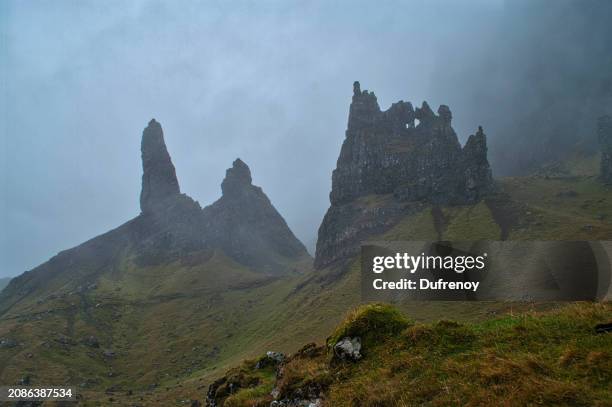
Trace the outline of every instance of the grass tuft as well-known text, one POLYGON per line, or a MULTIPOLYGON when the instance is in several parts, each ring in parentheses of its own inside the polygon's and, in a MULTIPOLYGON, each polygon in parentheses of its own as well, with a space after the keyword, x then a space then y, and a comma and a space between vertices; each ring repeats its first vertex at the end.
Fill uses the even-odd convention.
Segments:
POLYGON ((344 320, 335 330, 326 343, 331 347, 344 337, 360 337, 363 345, 367 353, 367 348, 383 340, 400 332, 409 326, 412 323, 394 307, 388 304, 378 303, 373 303, 358 307, 349 313, 344 320))

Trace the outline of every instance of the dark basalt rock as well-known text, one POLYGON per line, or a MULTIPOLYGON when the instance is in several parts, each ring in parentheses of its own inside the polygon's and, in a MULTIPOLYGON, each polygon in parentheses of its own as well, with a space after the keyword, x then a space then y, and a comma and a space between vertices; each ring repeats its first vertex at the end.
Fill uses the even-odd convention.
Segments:
POLYGON ((262 270, 273 272, 282 268, 283 258, 309 258, 304 246, 293 234, 283 218, 277 211, 261 188, 252 184, 251 172, 248 166, 240 159, 236 159, 228 170, 221 186, 222 190, 222 197, 211 205, 203 209, 207 239, 214 246, 220 248, 227 254, 241 263, 250 265, 262 270))
POLYGON ((458 201, 461 203, 461 197, 466 203, 476 202, 482 198, 486 193, 490 191, 492 183, 492 174, 487 157, 487 150, 486 137, 481 126, 478 126, 478 130, 475 135, 470 135, 462 151, 462 164, 460 167, 464 172, 465 180, 463 194, 458 201))
POLYGON ((393 223, 402 207, 399 203, 430 203, 442 205, 467 204, 476 202, 489 193, 492 186, 491 170, 487 158, 486 136, 480 126, 476 134, 469 137, 466 145, 462 148, 451 125, 452 113, 448 106, 440 105, 437 116, 425 101, 415 110, 410 102, 395 102, 387 111, 381 111, 374 93, 361 90, 360 84, 355 81, 346 135, 332 178, 331 205, 319 230, 315 266, 321 268, 355 251, 359 242, 357 236, 364 237, 393 223), (355 221, 363 216, 363 210, 356 203, 361 196, 391 194, 396 202, 381 208, 390 216, 372 218, 364 224, 355 221))
POLYGON ((250 169, 242 160, 238 158, 233 163, 231 168, 227 169, 226 174, 221 186, 223 196, 229 196, 240 197, 245 192, 249 190, 252 185, 252 179, 250 169))
POLYGON ((161 125, 153 118, 143 132, 141 144, 141 153, 143 170, 142 181, 142 188, 140 198, 141 211, 144 213, 151 212, 163 205, 170 199, 174 198, 180 194, 180 190, 174 166, 166 147, 161 125))
POLYGON ((396 200, 391 195, 383 199, 375 205, 371 205, 360 199, 345 204, 331 205, 325 215, 319 230, 316 250, 315 267, 322 267, 334 261, 341 259, 347 259, 358 254, 360 249, 360 244, 374 234, 382 233, 392 227, 406 214, 414 213, 423 207, 421 203, 403 202, 396 200))
POLYGON ((612 117, 608 115, 598 118, 598 136, 601 149, 601 154, 600 175, 603 182, 608 184, 612 184, 612 117))

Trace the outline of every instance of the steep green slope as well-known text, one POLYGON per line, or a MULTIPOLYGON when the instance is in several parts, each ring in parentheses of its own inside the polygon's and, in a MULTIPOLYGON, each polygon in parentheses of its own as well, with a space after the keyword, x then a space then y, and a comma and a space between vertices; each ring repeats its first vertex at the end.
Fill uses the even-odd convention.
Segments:
POLYGON ((255 319, 252 310, 256 310, 257 315, 271 315, 294 286, 295 277, 276 279, 254 272, 234 262, 220 252, 214 252, 206 262, 191 266, 178 263, 155 267, 127 267, 122 273, 103 277, 87 290, 61 293, 20 305, 18 309, 2 316, 0 320, 0 338, 8 338, 13 345, 0 348, 0 383, 15 383, 27 376, 31 383, 75 384, 96 399, 105 390, 126 392, 132 390, 138 393, 179 378, 183 379, 202 369, 214 369, 219 362, 236 361, 248 356, 250 348, 261 349, 258 345, 264 335, 277 329, 274 320, 255 319))
POLYGON ((417 213, 403 218, 400 222, 381 236, 388 240, 434 239, 448 240, 609 240, 612 235, 612 188, 603 185, 592 177, 565 179, 549 179, 537 177, 509 178, 499 180, 499 192, 475 205, 438 208, 429 205, 417 213))

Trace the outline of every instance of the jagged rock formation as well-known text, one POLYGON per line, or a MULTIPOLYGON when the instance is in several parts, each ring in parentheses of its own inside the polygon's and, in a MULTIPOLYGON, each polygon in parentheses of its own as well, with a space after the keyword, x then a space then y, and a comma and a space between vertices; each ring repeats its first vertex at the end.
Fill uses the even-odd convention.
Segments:
POLYGON ((293 234, 282 217, 276 210, 260 187, 252 185, 251 173, 249 168, 241 159, 235 159, 232 167, 227 170, 226 176, 221 185, 222 191, 222 197, 210 206, 204 208, 203 213, 206 220, 205 228, 208 239, 238 261, 264 270, 273 271, 288 260, 307 256, 305 247, 293 234))
POLYGON ((107 273, 125 273, 125 262, 131 262, 138 267, 167 264, 194 253, 207 253, 219 249, 227 256, 253 270, 277 275, 293 271, 296 263, 307 261, 310 257, 302 244, 293 234, 283 219, 260 188, 252 185, 250 170, 241 160, 236 160, 222 184, 223 197, 203 210, 198 203, 185 194, 181 194, 174 166, 166 147, 161 126, 157 121, 151 120, 142 135, 142 162, 143 166, 142 187, 140 198, 141 214, 117 228, 90 240, 76 247, 61 252, 45 263, 13 279, 9 285, 0 295, 0 314, 21 298, 29 294, 52 287, 54 278, 69 275, 67 279, 75 287, 95 280, 97 276, 107 273))
POLYGON ((601 149, 601 179, 608 184, 612 184, 612 117, 608 115, 598 118, 598 136, 601 149))
POLYGON ((435 114, 425 101, 416 111, 410 102, 398 101, 386 111, 381 111, 374 93, 362 90, 356 81, 349 116, 348 127, 336 168, 332 174, 331 204, 341 204, 363 195, 394 193, 403 200, 425 200, 437 203, 459 203, 474 202, 487 192, 491 182, 491 172, 488 165, 486 140, 481 127, 475 136, 471 136, 463 150, 451 125, 452 115, 448 106, 442 105, 435 114), (420 122, 416 127, 415 120, 420 122))
POLYGON ((491 171, 487 158, 486 136, 480 126, 475 135, 471 135, 463 149, 451 125, 452 114, 448 106, 440 105, 437 116, 425 101, 420 108, 414 108, 410 102, 399 101, 385 111, 381 111, 374 93, 361 90, 359 82, 355 82, 346 135, 332 178, 331 205, 320 228, 315 265, 320 268, 356 252, 360 239, 374 231, 380 231, 394 223, 397 216, 419 202, 448 205, 474 203, 490 192, 492 185, 491 171), (370 208, 359 204, 359 197, 387 194, 394 196, 385 207, 370 208))

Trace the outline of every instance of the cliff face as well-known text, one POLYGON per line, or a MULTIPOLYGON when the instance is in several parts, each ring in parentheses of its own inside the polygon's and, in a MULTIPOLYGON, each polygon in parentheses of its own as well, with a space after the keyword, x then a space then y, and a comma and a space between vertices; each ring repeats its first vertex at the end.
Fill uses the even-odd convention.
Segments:
POLYGON ((600 175, 603 182, 608 184, 612 184, 612 117, 607 115, 599 118, 598 123, 598 136, 601 148, 601 164, 600 169, 601 173, 600 175))
POLYGON ((394 223, 396 216, 423 203, 451 205, 477 202, 490 191, 492 184, 491 170, 487 158, 486 136, 480 127, 475 135, 470 136, 465 146, 461 147, 456 134, 451 126, 452 114, 448 106, 440 105, 436 115, 425 101, 420 108, 414 108, 410 102, 399 101, 385 111, 381 111, 374 93, 361 90, 359 82, 355 82, 346 135, 332 178, 331 205, 319 230, 315 265, 320 268, 357 251, 360 239, 375 231, 382 230, 394 223), (361 205, 360 198, 371 195, 389 195, 393 197, 385 205, 372 208, 361 205), (384 212, 383 216, 371 212, 384 212))
POLYGON ((330 199, 332 205, 348 202, 357 197, 372 194, 396 194, 401 200, 412 201, 421 200, 445 204, 475 202, 487 192, 491 182, 491 173, 487 159, 486 138, 480 127, 477 135, 471 136, 463 150, 451 125, 452 117, 450 109, 444 105, 440 106, 436 115, 425 101, 420 108, 414 109, 411 103, 400 101, 394 104, 386 111, 381 111, 374 93, 360 90, 360 85, 356 81, 349 116, 348 126, 337 164, 332 176, 332 188, 330 199))

